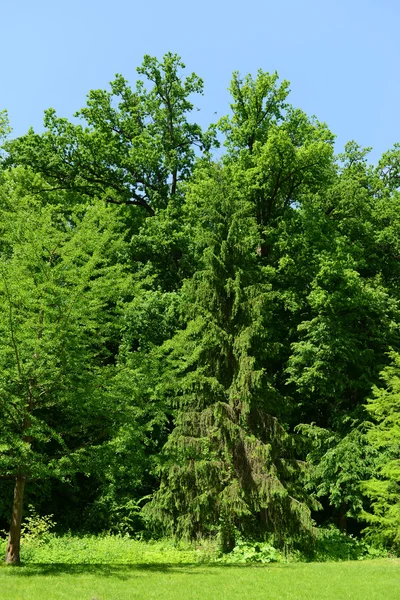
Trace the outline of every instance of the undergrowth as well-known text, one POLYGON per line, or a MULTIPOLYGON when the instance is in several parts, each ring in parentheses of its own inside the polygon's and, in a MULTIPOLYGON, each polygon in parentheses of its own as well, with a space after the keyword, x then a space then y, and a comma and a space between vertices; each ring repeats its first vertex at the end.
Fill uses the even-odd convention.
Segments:
MULTIPOLYGON (((79 536, 70 534, 58 535, 52 532, 55 524, 50 516, 41 517, 31 509, 24 522, 21 549, 21 562, 27 564, 166 564, 211 563, 238 564, 285 562, 291 562, 364 560, 372 558, 387 557, 388 553, 384 549, 371 546, 364 541, 342 533, 334 527, 317 530, 316 541, 303 552, 288 543, 279 551, 272 543, 264 541, 260 542, 238 539, 235 547, 232 552, 222 555, 215 540, 204 540, 198 543, 181 542, 171 539, 143 541, 126 535, 116 535, 112 534, 79 536)), ((6 545, 6 532, 0 532, 0 548, 5 555, 6 545)))

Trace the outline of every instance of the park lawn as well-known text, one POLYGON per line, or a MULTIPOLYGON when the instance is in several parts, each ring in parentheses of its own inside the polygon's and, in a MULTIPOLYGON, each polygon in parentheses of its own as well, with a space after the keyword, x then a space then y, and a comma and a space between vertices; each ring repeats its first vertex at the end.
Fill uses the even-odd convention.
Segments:
POLYGON ((347 562, 278 564, 257 566, 242 566, 195 564, 72 565, 60 564, 44 565, 33 564, 20 567, 1 566, 0 571, 0 588, 3 597, 12 600, 178 600, 294 600, 398 600, 400 596, 400 560, 390 559, 347 562))

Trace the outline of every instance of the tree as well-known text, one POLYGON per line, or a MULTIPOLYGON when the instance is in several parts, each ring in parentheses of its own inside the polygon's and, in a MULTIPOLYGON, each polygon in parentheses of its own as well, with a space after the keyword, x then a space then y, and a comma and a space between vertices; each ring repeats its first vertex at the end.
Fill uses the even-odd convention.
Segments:
POLYGON ((337 512, 337 524, 342 532, 347 532, 347 515, 357 519, 363 507, 364 496, 360 485, 362 481, 371 476, 374 470, 375 453, 367 442, 366 437, 361 427, 354 424, 347 435, 343 436, 339 432, 318 427, 314 424, 298 425, 297 430, 305 437, 309 451, 306 458, 309 466, 306 487, 317 498, 327 498, 330 506, 335 508, 337 512))
POLYGON ((290 314, 303 308, 297 298, 303 282, 296 265, 296 250, 291 243, 294 234, 299 236, 302 225, 298 207, 307 195, 326 189, 335 177, 332 155, 333 136, 326 127, 286 104, 287 84, 277 87, 277 76, 260 71, 254 81, 249 75, 242 82, 235 73, 231 85, 233 117, 221 119, 219 126, 227 135, 228 154, 223 161, 223 166, 200 166, 194 182, 187 187, 187 218, 193 223, 191 237, 198 266, 196 272, 184 285, 182 293, 183 329, 164 345, 165 356, 162 369, 174 386, 158 392, 179 396, 171 402, 177 407, 175 426, 165 447, 167 462, 161 469, 162 483, 149 509, 179 534, 201 535, 214 530, 220 517, 223 544, 227 549, 232 543, 232 530, 236 524, 248 532, 253 528, 281 536, 294 531, 305 531, 310 524, 307 503, 298 484, 302 476, 293 445, 294 440, 284 429, 289 417, 291 400, 285 388, 285 364, 297 317, 290 314), (295 291, 287 273, 294 276, 299 289, 295 291))
POLYGON ((300 487, 301 465, 295 460, 293 441, 276 418, 282 400, 274 384, 274 374, 265 369, 265 357, 275 353, 279 345, 268 325, 275 296, 256 251, 259 240, 258 229, 252 206, 233 184, 233 171, 230 167, 206 166, 197 171, 196 179, 187 190, 187 208, 192 226, 194 250, 199 256, 200 266, 192 278, 184 284, 181 299, 183 328, 160 348, 161 373, 158 394, 166 397, 175 409, 175 425, 164 448, 164 459, 161 465, 161 487, 145 510, 179 536, 203 536, 220 530, 222 549, 231 550, 237 527, 248 533, 251 529, 275 534, 278 538, 289 532, 296 536, 310 525, 308 509, 300 487))
POLYGON ((76 117, 83 119, 86 125, 71 123, 67 119, 58 117, 53 109, 46 110, 44 120, 45 132, 37 135, 32 129, 25 135, 8 143, 6 147, 9 154, 9 164, 26 166, 41 174, 47 183, 41 190, 62 189, 77 192, 81 201, 83 197, 100 197, 109 203, 124 204, 143 207, 148 215, 153 215, 156 210, 167 206, 169 198, 176 194, 179 182, 185 180, 191 172, 195 157, 195 149, 202 150, 209 147, 211 140, 204 136, 199 125, 188 122, 188 115, 194 108, 188 97, 196 93, 202 93, 203 85, 201 79, 193 74, 182 80, 180 72, 185 66, 177 55, 167 53, 161 62, 147 55, 137 73, 145 76, 145 81, 139 80, 133 92, 126 80, 119 74, 111 84, 111 91, 93 90, 89 93, 86 107, 76 113, 76 117))
POLYGON ((254 204, 261 240, 259 251, 269 265, 276 257, 272 248, 274 241, 279 239, 278 229, 286 219, 292 219, 294 208, 299 207, 306 196, 320 192, 331 184, 335 175, 333 160, 333 143, 334 137, 325 124, 307 116, 303 111, 294 108, 285 101, 288 94, 288 82, 284 81, 278 88, 278 75, 259 71, 255 80, 249 75, 242 80, 234 73, 230 89, 232 96, 232 117, 223 117, 218 125, 226 135, 225 144, 229 150, 223 162, 234 162, 237 176, 242 178, 248 199, 254 204))
POLYGON ((278 88, 277 83, 279 78, 276 72, 271 74, 260 69, 255 80, 249 73, 243 80, 236 70, 233 74, 229 89, 232 99, 231 108, 233 113, 231 117, 223 117, 219 122, 219 127, 227 136, 226 144, 231 154, 236 155, 238 151, 245 149, 252 153, 254 145, 257 141, 264 143, 269 136, 270 128, 283 122, 285 110, 289 107, 285 102, 289 92, 289 82, 285 80, 278 88))
POLYGON ((118 421, 118 413, 107 390, 113 371, 106 348, 113 325, 110 307, 118 297, 122 272, 119 265, 113 265, 110 256, 122 249, 123 241, 119 240, 118 222, 105 207, 93 206, 81 216, 70 213, 66 219, 61 209, 53 204, 42 205, 36 196, 19 194, 17 177, 9 174, 1 190, 0 317, 0 476, 16 481, 6 562, 19 563, 21 523, 25 483, 53 477, 65 478, 75 471, 88 472, 101 466, 101 446, 110 440, 110 432, 118 421))
POLYGON ((380 372, 387 362, 387 352, 390 346, 398 347, 398 294, 395 282, 399 268, 397 263, 398 199, 382 179, 381 170, 368 165, 366 157, 369 151, 350 141, 338 165, 338 175, 323 194, 314 194, 305 199, 299 211, 303 232, 298 239, 306 261, 297 259, 296 268, 308 277, 301 300, 301 316, 297 324, 297 336, 293 338, 287 366, 288 382, 298 407, 292 416, 314 443, 308 457, 314 465, 312 489, 320 497, 326 496, 339 515, 339 526, 345 527, 346 515, 354 517, 359 514, 362 503, 359 481, 366 478, 373 470, 371 451, 359 429, 366 417, 364 405, 373 385, 378 383, 380 372))
POLYGON ((361 515, 369 524, 366 533, 375 541, 389 547, 398 552, 400 547, 400 455, 400 354, 391 350, 390 355, 391 363, 382 371, 381 378, 384 385, 374 386, 373 393, 366 406, 367 411, 373 420, 369 425, 367 436, 368 441, 371 447, 376 453, 376 472, 375 476, 363 482, 362 489, 371 502, 371 511, 364 510, 361 515))

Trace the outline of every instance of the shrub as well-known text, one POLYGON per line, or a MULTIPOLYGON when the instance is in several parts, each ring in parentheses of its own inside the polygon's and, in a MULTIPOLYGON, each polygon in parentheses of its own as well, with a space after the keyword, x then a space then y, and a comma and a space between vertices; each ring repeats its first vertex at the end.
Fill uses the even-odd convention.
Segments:
POLYGON ((219 562, 236 563, 261 563, 282 562, 285 560, 285 556, 270 544, 266 542, 254 543, 247 541, 239 540, 233 550, 229 554, 225 554, 218 558, 219 562))

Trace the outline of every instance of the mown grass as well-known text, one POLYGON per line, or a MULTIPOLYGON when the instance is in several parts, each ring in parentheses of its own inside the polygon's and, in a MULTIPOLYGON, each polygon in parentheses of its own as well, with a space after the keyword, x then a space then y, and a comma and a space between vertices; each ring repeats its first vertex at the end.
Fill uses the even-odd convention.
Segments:
MULTIPOLYGON (((205 542, 198 546, 183 543, 177 544, 171 539, 145 542, 122 536, 74 536, 70 535, 58 536, 47 531, 33 530, 26 533, 22 546, 22 567, 0 566, 0 589, 9 600, 132 600, 187 600, 329 600, 398 600, 400 596, 400 559, 371 559, 371 550, 350 537, 347 541, 333 532, 321 537, 315 557, 325 561, 334 558, 336 562, 308 563, 295 561, 302 557, 294 553, 288 557, 267 545, 240 542, 231 555, 220 556, 215 541, 205 542), (279 561, 273 564, 244 564, 268 560, 279 561), (357 557, 358 561, 342 561, 350 556, 357 557)), ((0 551, 5 552, 5 540, 1 540, 0 551)))
POLYGON ((400 596, 400 561, 393 559, 380 559, 368 561, 324 563, 305 563, 235 566, 212 564, 141 564, 109 565, 34 564, 18 567, 0 567, 0 588, 5 597, 15 600, 177 600, 341 600, 398 600, 400 596))

